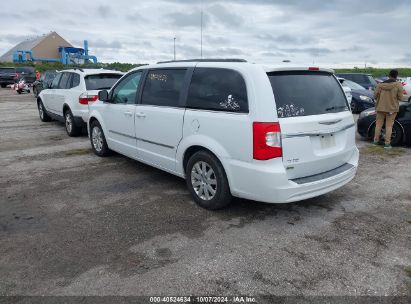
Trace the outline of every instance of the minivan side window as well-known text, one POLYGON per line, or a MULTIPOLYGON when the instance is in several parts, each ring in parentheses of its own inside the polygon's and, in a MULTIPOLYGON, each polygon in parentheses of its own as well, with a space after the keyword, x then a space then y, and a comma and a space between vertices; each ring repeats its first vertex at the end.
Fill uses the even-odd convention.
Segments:
POLYGON ((150 70, 145 81, 144 87, 142 95, 142 99, 141 103, 147 105, 165 106, 174 107, 179 107, 179 102, 181 93, 183 86, 186 73, 186 69, 158 69, 154 70, 150 70))
POLYGON ((61 73, 58 73, 54 79, 53 80, 51 87, 52 89, 56 89, 58 88, 60 79, 62 75, 61 73))
POLYGON ((136 103, 136 96, 139 84, 141 79, 142 73, 143 72, 139 71, 128 75, 123 78, 112 91, 112 95, 111 99, 113 103, 118 104, 132 104, 136 103))
POLYGON ((61 77, 61 78, 58 89, 68 89, 70 88, 71 80, 71 73, 67 73, 65 71, 61 77))
POLYGON ((244 79, 240 73, 234 70, 218 68, 196 68, 193 74, 189 90, 187 101, 187 108, 242 113, 248 113, 249 109, 248 108, 247 91, 244 79))

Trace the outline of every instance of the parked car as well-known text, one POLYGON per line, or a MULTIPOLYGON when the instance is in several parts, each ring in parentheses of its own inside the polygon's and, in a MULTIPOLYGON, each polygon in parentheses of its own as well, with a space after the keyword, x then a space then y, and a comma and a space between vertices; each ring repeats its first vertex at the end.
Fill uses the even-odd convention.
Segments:
POLYGON ((340 81, 343 87, 346 87, 351 89, 351 90, 352 99, 350 104, 351 105, 351 109, 353 113, 359 113, 366 109, 370 108, 375 106, 374 94, 372 91, 368 90, 356 83, 349 80, 344 79, 340 79, 340 81))
POLYGON ((80 134, 82 129, 85 127, 88 120, 88 104, 97 100, 98 91, 104 89, 110 89, 113 84, 124 74, 117 71, 99 69, 74 69, 63 71, 58 73, 53 80, 50 88, 45 89, 41 91, 37 99, 37 104, 41 121, 48 121, 55 119, 65 123, 66 130, 69 136, 76 136, 80 134))
POLYGON ((17 82, 21 79, 20 78, 24 77, 24 81, 28 84, 32 84, 36 80, 35 71, 34 67, 16 67, 15 70, 16 74, 15 78, 15 82, 17 82))
POLYGON ((361 73, 338 73, 337 76, 345 79, 350 80, 360 85, 366 89, 369 90, 374 90, 377 84, 377 83, 373 77, 369 74, 361 73))
MULTIPOLYGON (((352 99, 352 92, 351 88, 350 88, 346 86, 342 86, 344 92, 346 96, 348 103, 349 104, 351 105, 352 99)), ((340 82, 341 83, 343 79, 341 78, 337 78, 340 82)))
POLYGON ((4 88, 8 85, 14 84, 15 82, 16 75, 16 71, 14 67, 0 67, 0 85, 3 89, 4 88))
POLYGON ((321 195, 341 187, 353 178, 357 169, 359 153, 355 143, 355 124, 342 88, 332 70, 313 68, 266 68, 245 62, 217 60, 198 60, 196 61, 167 62, 141 67, 132 70, 121 78, 110 91, 105 90, 99 91, 99 100, 89 105, 90 112, 88 126, 92 149, 97 156, 106 156, 114 151, 186 179, 188 189, 197 204, 208 209, 218 209, 229 205, 232 196, 271 203, 284 203, 302 200, 321 195))
POLYGON ((22 77, 24 77, 24 81, 28 84, 32 84, 35 80, 35 75, 34 68, 32 67, 0 67, 0 85, 3 89, 4 88, 8 85, 15 84, 19 82, 22 77))
MULTIPOLYGON (((397 115, 393 128, 391 143, 394 146, 404 144, 411 144, 411 102, 401 102, 399 112, 397 115)), ((375 129, 376 115, 375 108, 371 108, 362 112, 359 117, 357 124, 358 133, 363 137, 369 139, 374 139, 375 129)), ((384 140, 384 127, 381 136, 381 142, 385 141, 384 140)))
POLYGON ((377 84, 381 83, 389 79, 389 77, 385 76, 382 77, 374 78, 377 84))
POLYGON ((36 98, 42 90, 51 87, 52 82, 56 75, 57 75, 57 71, 55 70, 48 70, 44 72, 41 75, 40 79, 36 80, 33 84, 33 94, 34 94, 36 98))
POLYGON ((404 91, 403 92, 403 101, 406 101, 411 102, 411 77, 404 77, 406 78, 401 78, 400 77, 399 82, 400 80, 403 86, 404 91))

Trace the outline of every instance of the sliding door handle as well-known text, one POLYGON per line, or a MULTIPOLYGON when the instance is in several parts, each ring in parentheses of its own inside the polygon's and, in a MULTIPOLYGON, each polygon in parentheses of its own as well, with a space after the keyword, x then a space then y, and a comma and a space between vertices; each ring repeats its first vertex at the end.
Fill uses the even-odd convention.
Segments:
POLYGON ((138 112, 140 113, 136 113, 136 117, 143 118, 147 117, 145 116, 147 115, 143 112, 138 112))

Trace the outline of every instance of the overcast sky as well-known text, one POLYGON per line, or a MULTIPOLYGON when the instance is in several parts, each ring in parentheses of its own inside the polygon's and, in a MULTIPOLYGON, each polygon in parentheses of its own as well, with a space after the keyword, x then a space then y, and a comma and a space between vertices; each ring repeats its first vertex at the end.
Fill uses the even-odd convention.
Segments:
POLYGON ((88 39, 91 52, 102 62, 114 62, 147 63, 173 59, 173 37, 176 37, 177 59, 200 58, 200 16, 203 9, 203 57, 243 58, 253 62, 279 64, 286 59, 296 64, 315 65, 336 67, 341 66, 411 66, 411 0, 259 0, 230 0, 226 1, 208 0, 170 0, 134 1, 130 0, 102 1, 89 1, 15 0, 11 6, 2 1, 0 12, 0 55, 22 40, 54 30, 75 46, 81 47, 83 39, 88 39))

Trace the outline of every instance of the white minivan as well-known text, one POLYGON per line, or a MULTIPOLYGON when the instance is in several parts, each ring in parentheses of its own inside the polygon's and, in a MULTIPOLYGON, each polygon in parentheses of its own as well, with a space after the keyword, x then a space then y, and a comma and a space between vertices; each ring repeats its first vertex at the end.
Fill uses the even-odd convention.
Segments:
POLYGON ((99 91, 99 100, 89 105, 88 129, 93 151, 100 156, 109 155, 112 150, 139 161, 186 179, 187 186, 197 204, 208 209, 216 209, 224 207, 230 203, 232 196, 270 203, 284 203, 302 200, 321 195, 341 187, 354 178, 358 166, 359 152, 355 143, 355 124, 343 89, 331 70, 315 68, 269 68, 239 60, 195 60, 167 62, 144 66, 131 70, 118 81, 110 91, 99 91))

